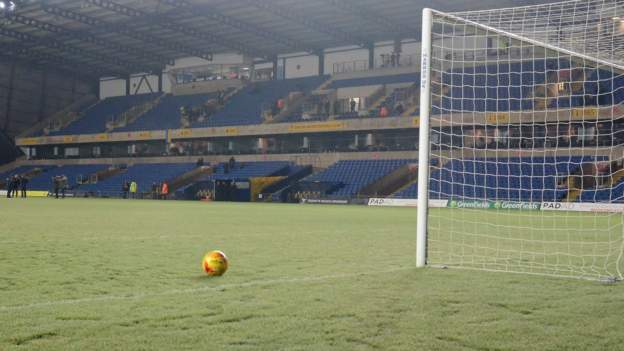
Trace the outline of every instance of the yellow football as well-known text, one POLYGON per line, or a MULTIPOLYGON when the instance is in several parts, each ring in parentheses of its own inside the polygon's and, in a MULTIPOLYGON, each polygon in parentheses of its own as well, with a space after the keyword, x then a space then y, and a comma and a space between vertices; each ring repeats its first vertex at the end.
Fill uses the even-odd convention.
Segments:
POLYGON ((226 255, 221 251, 215 250, 207 253, 203 258, 202 263, 202 267, 206 273, 210 276, 221 276, 227 271, 228 267, 228 259, 226 255))

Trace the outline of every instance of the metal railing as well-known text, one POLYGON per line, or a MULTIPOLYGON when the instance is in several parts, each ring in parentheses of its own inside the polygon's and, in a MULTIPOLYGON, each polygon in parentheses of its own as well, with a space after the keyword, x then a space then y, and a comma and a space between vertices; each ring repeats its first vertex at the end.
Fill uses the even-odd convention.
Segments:
POLYGON ((333 74, 342 73, 347 73, 354 72, 365 71, 369 70, 368 60, 353 60, 355 61, 338 62, 333 64, 333 74))

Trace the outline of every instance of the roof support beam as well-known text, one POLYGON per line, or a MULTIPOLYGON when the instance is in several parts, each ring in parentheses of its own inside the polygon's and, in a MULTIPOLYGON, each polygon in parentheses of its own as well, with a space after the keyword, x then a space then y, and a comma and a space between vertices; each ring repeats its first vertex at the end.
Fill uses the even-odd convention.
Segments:
POLYGON ((178 10, 184 10, 188 13, 210 19, 220 23, 247 33, 247 34, 271 40, 291 50, 313 53, 323 49, 290 38, 286 35, 274 32, 239 20, 231 16, 226 15, 220 12, 212 6, 208 5, 195 5, 186 0, 160 0, 160 2, 171 6, 178 10))
POLYGON ((12 104, 13 96, 16 65, 16 61, 13 61, 10 69, 7 86, 8 86, 6 102, 5 103, 5 122, 3 128, 4 131, 8 131, 10 124, 11 120, 12 104))
POLYGON ((81 33, 76 31, 72 31, 52 24, 23 16, 16 13, 9 13, 8 16, 13 21, 45 31, 59 35, 67 38, 81 41, 107 48, 113 52, 121 52, 138 57, 140 62, 144 62, 147 59, 156 60, 163 66, 167 64, 173 64, 173 60, 161 56, 154 53, 145 52, 145 51, 127 47, 102 39, 93 36, 87 33, 81 33))
POLYGON ((395 25, 395 22, 387 18, 380 17, 375 11, 360 3, 352 0, 322 0, 327 4, 335 8, 338 8, 349 14, 355 15, 366 21, 366 23, 373 23, 384 30, 396 33, 397 36, 406 35, 416 38, 420 31, 416 29, 403 26, 395 25))
MULTIPOLYGON (((22 32, 11 30, 7 28, 0 27, 0 34, 9 37, 25 42, 29 42, 34 44, 48 47, 59 51, 66 52, 75 56, 76 57, 88 56, 90 61, 96 61, 124 68, 128 70, 137 72, 142 70, 144 68, 118 59, 107 55, 90 53, 73 46, 68 45, 58 40, 50 38, 41 38, 22 32)), ((115 69, 111 69, 111 71, 115 71, 115 69)))
POLYGON ((329 36, 337 40, 340 45, 357 45, 361 47, 365 47, 369 44, 370 40, 345 32, 325 23, 321 23, 314 20, 304 14, 299 13, 287 7, 280 7, 270 3, 269 1, 245 0, 240 0, 248 5, 273 14, 291 22, 297 23, 315 31, 329 36))
POLYGON ((126 25, 119 23, 110 23, 72 11, 58 7, 45 5, 43 8, 46 12, 87 25, 92 28, 91 33, 96 34, 117 33, 123 35, 152 46, 178 53, 183 53, 208 60, 212 60, 212 53, 192 47, 173 41, 165 40, 136 30, 126 25))
POLYGON ((44 63, 52 63, 56 65, 59 71, 64 71, 73 75, 77 73, 86 78, 93 79, 99 79, 100 75, 108 74, 112 73, 108 69, 90 64, 77 61, 54 55, 49 54, 19 45, 19 44, 12 43, 10 44, 0 44, 0 55, 8 58, 12 60, 17 60, 26 61, 37 66, 44 66, 44 63))
POLYGON ((252 56, 264 57, 270 55, 262 49, 250 47, 218 36, 212 33, 177 23, 175 18, 160 14, 155 15, 116 3, 109 0, 84 0, 87 2, 110 11, 136 19, 144 19, 149 21, 149 23, 166 29, 178 34, 180 33, 202 40, 202 42, 211 43, 234 50, 234 51, 252 56))
POLYGON ((48 72, 46 69, 42 70, 40 89, 39 104, 39 105, 37 121, 38 122, 42 121, 45 117, 45 113, 47 101, 47 96, 46 91, 47 93, 48 72))

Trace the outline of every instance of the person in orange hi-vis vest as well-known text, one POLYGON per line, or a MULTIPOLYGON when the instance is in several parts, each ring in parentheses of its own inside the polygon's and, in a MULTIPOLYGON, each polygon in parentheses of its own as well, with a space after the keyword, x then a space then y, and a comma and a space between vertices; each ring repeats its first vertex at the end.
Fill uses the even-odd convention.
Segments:
POLYGON ((166 200, 167 197, 169 192, 169 188, 167 182, 163 182, 161 190, 161 196, 163 200, 166 200))

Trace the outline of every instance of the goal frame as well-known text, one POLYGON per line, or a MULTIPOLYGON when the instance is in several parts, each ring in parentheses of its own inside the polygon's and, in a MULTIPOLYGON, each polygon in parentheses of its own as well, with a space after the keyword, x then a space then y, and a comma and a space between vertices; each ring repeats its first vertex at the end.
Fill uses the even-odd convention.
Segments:
MULTIPOLYGON (((421 47, 420 109, 419 122, 418 182, 416 252, 416 268, 422 268, 428 266, 427 248, 428 238, 429 192, 429 183, 431 155, 430 135, 431 101, 431 83, 432 38, 433 20, 434 15, 445 17, 452 20, 470 25, 486 31, 503 35, 516 40, 568 55, 574 56, 601 65, 610 66, 624 73, 624 65, 570 50, 520 35, 512 33, 451 14, 424 7, 422 14, 421 47)), ((514 8, 523 8, 532 6, 520 6, 514 8)), ((624 246, 620 255, 624 256, 624 246)))

